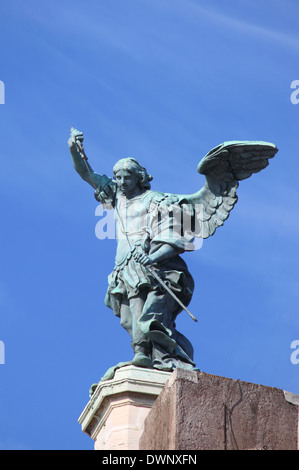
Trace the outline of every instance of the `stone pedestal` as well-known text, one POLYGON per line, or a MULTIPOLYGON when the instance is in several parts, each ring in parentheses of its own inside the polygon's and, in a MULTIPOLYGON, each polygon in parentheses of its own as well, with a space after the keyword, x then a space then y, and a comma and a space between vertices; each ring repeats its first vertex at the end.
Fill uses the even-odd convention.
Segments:
POLYGON ((279 389, 203 373, 185 371, 178 368, 172 375, 154 404, 145 421, 144 430, 139 442, 139 450, 297 450, 299 437, 299 396, 279 389))
POLYGON ((99 383, 92 396, 79 418, 79 422, 83 431, 89 435, 95 442, 94 446, 95 450, 139 450, 139 439, 143 431, 144 420, 164 386, 166 382, 170 377, 172 373, 136 367, 130 365, 121 368, 117 370, 113 379, 99 382, 99 383))

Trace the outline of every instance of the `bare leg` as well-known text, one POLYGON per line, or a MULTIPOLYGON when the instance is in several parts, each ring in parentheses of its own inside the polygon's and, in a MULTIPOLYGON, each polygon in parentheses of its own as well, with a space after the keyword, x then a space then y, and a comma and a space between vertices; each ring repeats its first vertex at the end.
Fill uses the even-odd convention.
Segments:
POLYGON ((120 323, 123 328, 128 332, 131 338, 133 338, 133 333, 132 316, 130 307, 128 299, 124 299, 121 305, 120 314, 120 323))

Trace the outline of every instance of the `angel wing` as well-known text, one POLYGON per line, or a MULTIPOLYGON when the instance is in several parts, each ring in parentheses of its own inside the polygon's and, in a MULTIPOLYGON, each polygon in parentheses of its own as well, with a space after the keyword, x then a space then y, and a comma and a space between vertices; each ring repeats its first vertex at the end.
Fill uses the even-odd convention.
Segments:
POLYGON ((195 222, 192 232, 196 237, 207 238, 213 235, 218 227, 223 225, 237 201, 238 198, 236 192, 240 181, 250 177, 253 173, 257 173, 269 165, 269 159, 274 157, 278 150, 274 144, 261 141, 232 141, 225 142, 211 150, 198 164, 197 171, 206 176, 206 183, 199 191, 193 194, 181 196, 180 200, 192 205, 195 213, 195 222))

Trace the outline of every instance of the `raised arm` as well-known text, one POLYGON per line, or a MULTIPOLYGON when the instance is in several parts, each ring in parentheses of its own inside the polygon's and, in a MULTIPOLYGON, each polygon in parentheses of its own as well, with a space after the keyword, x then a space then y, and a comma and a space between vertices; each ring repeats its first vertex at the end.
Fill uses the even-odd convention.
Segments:
POLYGON ((100 175, 94 172, 87 160, 87 158, 84 160, 78 150, 78 146, 82 146, 83 138, 84 140, 83 133, 71 127, 71 133, 68 142, 69 147, 74 167, 83 180, 90 184, 95 190, 96 188, 98 192, 103 190, 103 188, 112 180, 105 175, 100 175))

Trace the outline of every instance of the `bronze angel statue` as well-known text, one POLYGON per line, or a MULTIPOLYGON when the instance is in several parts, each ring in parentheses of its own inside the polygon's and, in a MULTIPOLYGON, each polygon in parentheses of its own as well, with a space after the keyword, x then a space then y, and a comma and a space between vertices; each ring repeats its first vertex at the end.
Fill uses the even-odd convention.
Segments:
POLYGON ((95 189, 95 198, 107 209, 114 209, 115 215, 117 248, 114 269, 109 276, 105 303, 120 319, 121 326, 130 334, 134 355, 132 361, 120 363, 108 370, 103 379, 107 379, 113 376, 115 368, 130 364, 141 367, 172 371, 176 367, 192 370, 196 368, 193 358, 193 348, 189 340, 176 329, 176 317, 184 309, 196 320, 187 308, 192 298, 194 287, 194 281, 181 254, 194 248, 193 241, 195 237, 204 239, 213 235, 218 227, 223 225, 237 201, 237 190, 239 182, 264 169, 275 155, 278 149, 274 144, 260 141, 236 141, 226 142, 212 149, 198 164, 197 171, 206 176, 206 182, 201 189, 193 194, 173 194, 151 190, 152 176, 133 158, 123 158, 114 165, 112 178, 94 172, 88 161, 82 144, 83 133, 73 128, 68 142, 74 166, 81 177, 95 189))

